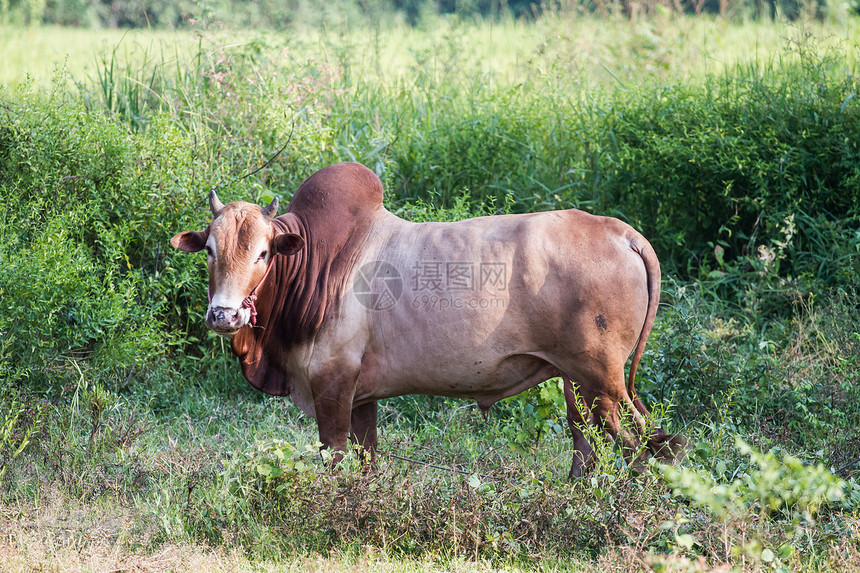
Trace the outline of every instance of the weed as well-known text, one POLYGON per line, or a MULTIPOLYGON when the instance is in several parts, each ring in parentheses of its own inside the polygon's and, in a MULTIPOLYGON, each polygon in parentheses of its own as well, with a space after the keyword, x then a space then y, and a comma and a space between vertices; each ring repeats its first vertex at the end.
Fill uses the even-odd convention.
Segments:
POLYGON ((16 396, 14 390, 3 388, 0 392, 0 443, 0 483, 3 482, 4 475, 11 463, 24 452, 33 438, 37 436, 41 425, 42 410, 40 406, 32 404, 26 398, 22 400, 20 396, 16 396))

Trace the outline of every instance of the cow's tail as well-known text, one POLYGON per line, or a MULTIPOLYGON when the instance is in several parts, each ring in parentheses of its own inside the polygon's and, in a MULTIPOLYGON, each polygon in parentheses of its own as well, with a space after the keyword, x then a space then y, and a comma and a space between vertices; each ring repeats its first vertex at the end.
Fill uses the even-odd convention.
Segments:
POLYGON ((627 389, 631 401, 636 399, 634 385, 636 372, 654 323, 659 302, 661 283, 661 272, 660 265, 655 252, 649 242, 640 235, 631 241, 630 246, 641 258, 645 266, 649 299, 647 311, 645 319, 632 360, 628 377, 627 389))

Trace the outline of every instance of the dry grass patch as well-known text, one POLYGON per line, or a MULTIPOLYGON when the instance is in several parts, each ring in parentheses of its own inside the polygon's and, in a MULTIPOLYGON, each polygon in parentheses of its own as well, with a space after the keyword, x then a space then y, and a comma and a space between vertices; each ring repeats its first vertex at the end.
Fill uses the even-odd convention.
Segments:
POLYGON ((173 571, 238 572, 247 571, 266 572, 347 573, 372 572, 393 573, 430 572, 473 573, 522 570, 519 566, 499 567, 482 561, 476 562, 430 554, 418 559, 389 555, 369 546, 350 551, 333 550, 327 555, 297 555, 290 559, 274 561, 249 559, 242 548, 221 546, 215 548, 192 544, 187 545, 168 543, 151 545, 152 528, 143 524, 145 520, 131 512, 106 512, 94 507, 69 507, 69 502, 56 498, 42 508, 7 506, 1 509, 0 524, 0 571, 8 573, 96 571, 101 572, 136 572, 157 573, 173 571))

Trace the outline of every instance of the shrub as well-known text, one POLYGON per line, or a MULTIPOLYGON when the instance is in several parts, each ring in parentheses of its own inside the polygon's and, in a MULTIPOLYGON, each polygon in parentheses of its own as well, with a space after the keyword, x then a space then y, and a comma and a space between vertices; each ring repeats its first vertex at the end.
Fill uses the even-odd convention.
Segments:
POLYGON ((3 239, 0 249, 0 288, 3 304, 0 326, 12 367, 38 384, 76 380, 72 362, 103 371, 116 381, 124 380, 138 364, 143 364, 173 343, 173 335, 163 327, 167 322, 184 325, 183 315, 191 305, 167 305, 181 295, 180 285, 191 282, 200 285, 200 261, 172 261, 165 244, 176 220, 192 220, 197 191, 190 180, 189 152, 166 132, 148 142, 135 141, 126 130, 56 93, 50 100, 30 99, 5 104, 9 120, 0 131, 0 207, 6 213, 0 227, 3 239))
MULTIPOLYGON (((722 521, 722 531, 711 528, 700 532, 701 538, 697 539, 690 533, 675 534, 682 549, 695 553, 694 545, 701 546, 706 554, 729 561, 734 557, 748 557, 759 563, 785 565, 794 556, 797 545, 811 542, 816 515, 822 508, 844 499, 846 483, 834 476, 821 464, 810 466, 789 455, 779 457, 772 452, 760 453, 737 437, 735 446, 741 455, 749 457, 749 462, 742 463, 736 468, 731 468, 722 460, 717 462, 714 472, 665 466, 660 469, 675 494, 688 497, 694 506, 706 509, 722 521), (751 515, 759 518, 751 522, 751 515)), ((667 522, 662 527, 694 531, 695 521, 683 519, 676 522, 667 522)))

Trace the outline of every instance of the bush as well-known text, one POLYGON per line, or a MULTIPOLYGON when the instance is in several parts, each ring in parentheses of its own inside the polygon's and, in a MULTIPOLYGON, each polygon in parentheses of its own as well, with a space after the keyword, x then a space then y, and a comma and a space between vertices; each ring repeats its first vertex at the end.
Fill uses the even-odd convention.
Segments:
POLYGON ((722 530, 711 528, 700 530, 698 539, 690 533, 696 529, 696 522, 689 519, 667 522, 662 527, 675 529, 679 548, 696 554, 695 544, 712 556, 730 561, 733 557, 750 558, 755 562, 780 566, 789 563, 797 550, 796 545, 811 543, 815 530, 815 518, 819 511, 844 499, 847 484, 834 476, 821 464, 810 466, 791 455, 779 456, 772 452, 760 453, 737 437, 735 446, 742 456, 749 456, 749 461, 731 469, 723 460, 717 462, 713 472, 665 466, 660 470, 675 494, 688 497, 695 507, 704 508, 723 521, 722 530), (751 516, 758 516, 751 528, 751 516), (687 533, 676 533, 683 528, 687 533))
POLYGON ((99 370, 116 382, 127 380, 132 371, 175 343, 174 327, 186 327, 186 313, 195 309, 192 303, 176 305, 183 284, 201 285, 200 260, 173 260, 166 243, 177 222, 196 220, 197 191, 189 178, 193 172, 189 150, 176 141, 176 131, 154 132, 152 140, 136 141, 123 127, 87 110, 81 104, 57 95, 46 101, 26 100, 5 104, 7 116, 16 118, 0 129, 0 208, 6 213, 0 225, 0 290, 3 294, 0 332, 4 333, 4 350, 11 359, 7 366, 36 384, 57 387, 78 379, 73 365, 99 370))

